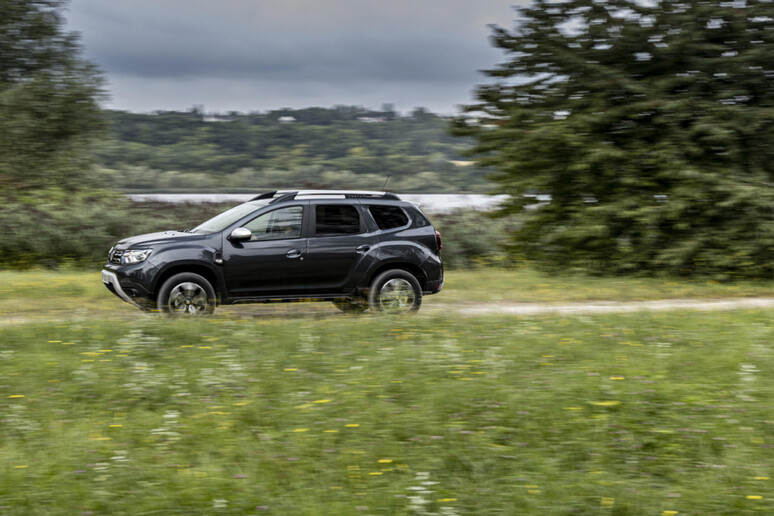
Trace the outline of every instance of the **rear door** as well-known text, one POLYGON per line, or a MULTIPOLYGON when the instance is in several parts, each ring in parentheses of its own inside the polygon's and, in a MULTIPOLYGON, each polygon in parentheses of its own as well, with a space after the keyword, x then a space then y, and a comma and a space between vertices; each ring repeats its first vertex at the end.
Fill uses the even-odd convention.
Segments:
POLYGON ((307 244, 303 225, 304 213, 308 208, 308 202, 301 201, 297 204, 282 207, 262 214, 240 226, 250 229, 253 234, 251 239, 247 241, 233 242, 226 239, 223 246, 224 272, 229 297, 257 297, 274 296, 283 297, 303 294, 304 288, 303 262, 307 244))
POLYGON ((304 262, 307 294, 311 296, 351 293, 356 287, 372 262, 377 242, 375 235, 365 218, 363 209, 358 201, 320 201, 311 202, 309 215, 310 229, 306 257, 304 262))

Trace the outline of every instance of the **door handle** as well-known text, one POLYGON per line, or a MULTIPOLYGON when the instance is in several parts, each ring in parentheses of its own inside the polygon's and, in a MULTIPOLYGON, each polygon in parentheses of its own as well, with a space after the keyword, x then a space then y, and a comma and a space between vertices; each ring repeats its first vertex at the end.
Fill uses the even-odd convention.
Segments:
POLYGON ((364 253, 370 250, 371 248, 371 246, 367 245, 361 245, 356 248, 356 251, 360 253, 364 253))
POLYGON ((300 257, 302 253, 299 249, 292 249, 288 251, 287 250, 286 257, 289 258, 296 258, 300 257))

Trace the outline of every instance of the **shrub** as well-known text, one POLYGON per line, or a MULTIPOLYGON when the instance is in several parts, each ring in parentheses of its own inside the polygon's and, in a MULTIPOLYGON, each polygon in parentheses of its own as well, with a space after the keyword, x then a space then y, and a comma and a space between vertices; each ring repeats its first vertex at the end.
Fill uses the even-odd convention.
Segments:
POLYGON ((505 250, 509 241, 508 236, 510 232, 514 230, 517 224, 515 217, 504 217, 498 218, 487 212, 461 210, 446 214, 438 214, 431 217, 432 221, 437 229, 441 232, 444 246, 442 253, 445 265, 450 268, 468 268, 480 266, 508 266, 513 264, 514 260, 505 250))
POLYGON ((0 266, 11 268, 26 268, 41 266, 50 268, 64 265, 97 266, 104 261, 108 250, 119 239, 134 235, 165 230, 190 228, 228 207, 220 204, 192 204, 138 203, 132 202, 117 194, 102 192, 78 193, 67 193, 55 191, 46 191, 7 201, 0 208, 0 225, 3 229, 3 237, 0 241, 0 266))

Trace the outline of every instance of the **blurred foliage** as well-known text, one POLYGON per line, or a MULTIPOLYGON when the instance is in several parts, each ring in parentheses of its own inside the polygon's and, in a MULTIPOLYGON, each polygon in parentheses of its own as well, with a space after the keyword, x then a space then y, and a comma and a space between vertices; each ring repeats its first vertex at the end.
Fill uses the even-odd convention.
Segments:
POLYGON ((65 263, 86 262, 104 254, 106 243, 113 241, 121 229, 127 229, 126 213, 120 208, 127 204, 115 194, 95 190, 98 180, 91 166, 89 144, 103 128, 102 115, 98 103, 102 96, 102 77, 95 67, 82 59, 77 34, 64 31, 62 11, 66 2, 59 0, 0 0, 0 166, 0 226, 4 230, 0 242, 0 266, 27 267, 35 265, 53 266, 65 263))
MULTIPOLYGON (((4 236, 0 241, 0 267, 23 269, 41 266, 51 268, 67 265, 98 267, 105 260, 107 251, 120 239, 145 233, 192 228, 211 217, 233 206, 233 203, 189 203, 133 202, 116 193, 108 191, 70 192, 59 189, 48 189, 44 191, 28 192, 0 206, 0 227, 4 227, 4 236)), ((504 250, 507 243, 507 232, 514 227, 514 218, 493 218, 485 212, 458 211, 447 214, 430 216, 433 223, 442 234, 444 243, 443 258, 448 268, 470 268, 489 265, 508 266, 512 261, 504 250)))
POLYGON ((101 127, 101 113, 97 103, 101 96, 102 78, 94 66, 81 59, 81 51, 76 34, 63 31, 63 0, 0 0, 0 117, 0 196, 14 189, 37 188, 54 185, 72 190, 88 184, 87 143, 101 127))
POLYGON ((633 2, 580 0, 558 3, 539 0, 519 10, 519 22, 513 31, 495 27, 492 41, 508 55, 505 63, 487 72, 494 82, 478 87, 477 99, 455 123, 457 134, 478 137, 475 153, 480 163, 498 170, 492 177, 511 198, 505 211, 524 214, 525 224, 515 238, 516 248, 528 258, 548 268, 576 267, 599 273, 654 271, 682 274, 707 274, 719 277, 774 277, 774 147, 770 144, 774 133, 774 36, 774 3, 753 0, 745 3, 684 1, 650 4, 633 2), (550 194, 551 203, 539 209, 522 212, 523 205, 535 202, 524 193, 550 194))
POLYGON ((94 145, 93 154, 100 167, 100 176, 112 186, 124 190, 201 191, 245 189, 249 190, 294 187, 317 188, 383 189, 386 181, 391 190, 407 192, 487 192, 492 186, 484 177, 486 171, 478 167, 465 167, 454 164, 473 143, 449 135, 447 119, 418 108, 404 118, 391 111, 375 111, 353 106, 338 106, 330 109, 316 108, 271 111, 266 113, 207 115, 197 108, 187 112, 156 112, 152 114, 139 114, 117 111, 105 111, 110 129, 109 136, 94 145))
POLYGON ((442 256, 446 267, 451 269, 468 268, 473 268, 485 266, 509 266, 514 264, 513 257, 506 252, 508 241, 508 234, 517 227, 516 216, 504 217, 493 217, 491 213, 487 212, 464 210, 459 210, 451 213, 431 215, 431 219, 436 229, 441 233, 443 241, 442 256))
POLYGON ((158 231, 190 228, 231 206, 218 204, 172 204, 148 202, 138 203, 132 202, 120 195, 108 191, 68 192, 62 190, 48 189, 42 192, 31 192, 10 202, 0 205, 0 227, 4 227, 4 235, 0 242, 0 266, 9 268, 54 267, 65 265, 86 265, 97 267, 105 261, 107 252, 119 239, 134 235, 158 231))

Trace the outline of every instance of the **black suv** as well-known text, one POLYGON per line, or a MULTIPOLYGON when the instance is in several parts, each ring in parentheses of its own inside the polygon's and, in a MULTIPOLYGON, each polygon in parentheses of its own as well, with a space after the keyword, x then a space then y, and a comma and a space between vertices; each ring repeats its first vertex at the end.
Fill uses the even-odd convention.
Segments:
POLYGON ((423 295, 441 291, 444 282, 440 235, 416 205, 402 200, 395 194, 379 192, 302 190, 267 192, 224 212, 190 230, 154 233, 123 239, 109 251, 108 260, 102 271, 102 281, 111 292, 141 309, 192 315, 212 313, 217 304, 305 300, 328 300, 344 311, 359 312, 367 309, 390 312, 415 311, 420 307, 423 295))

